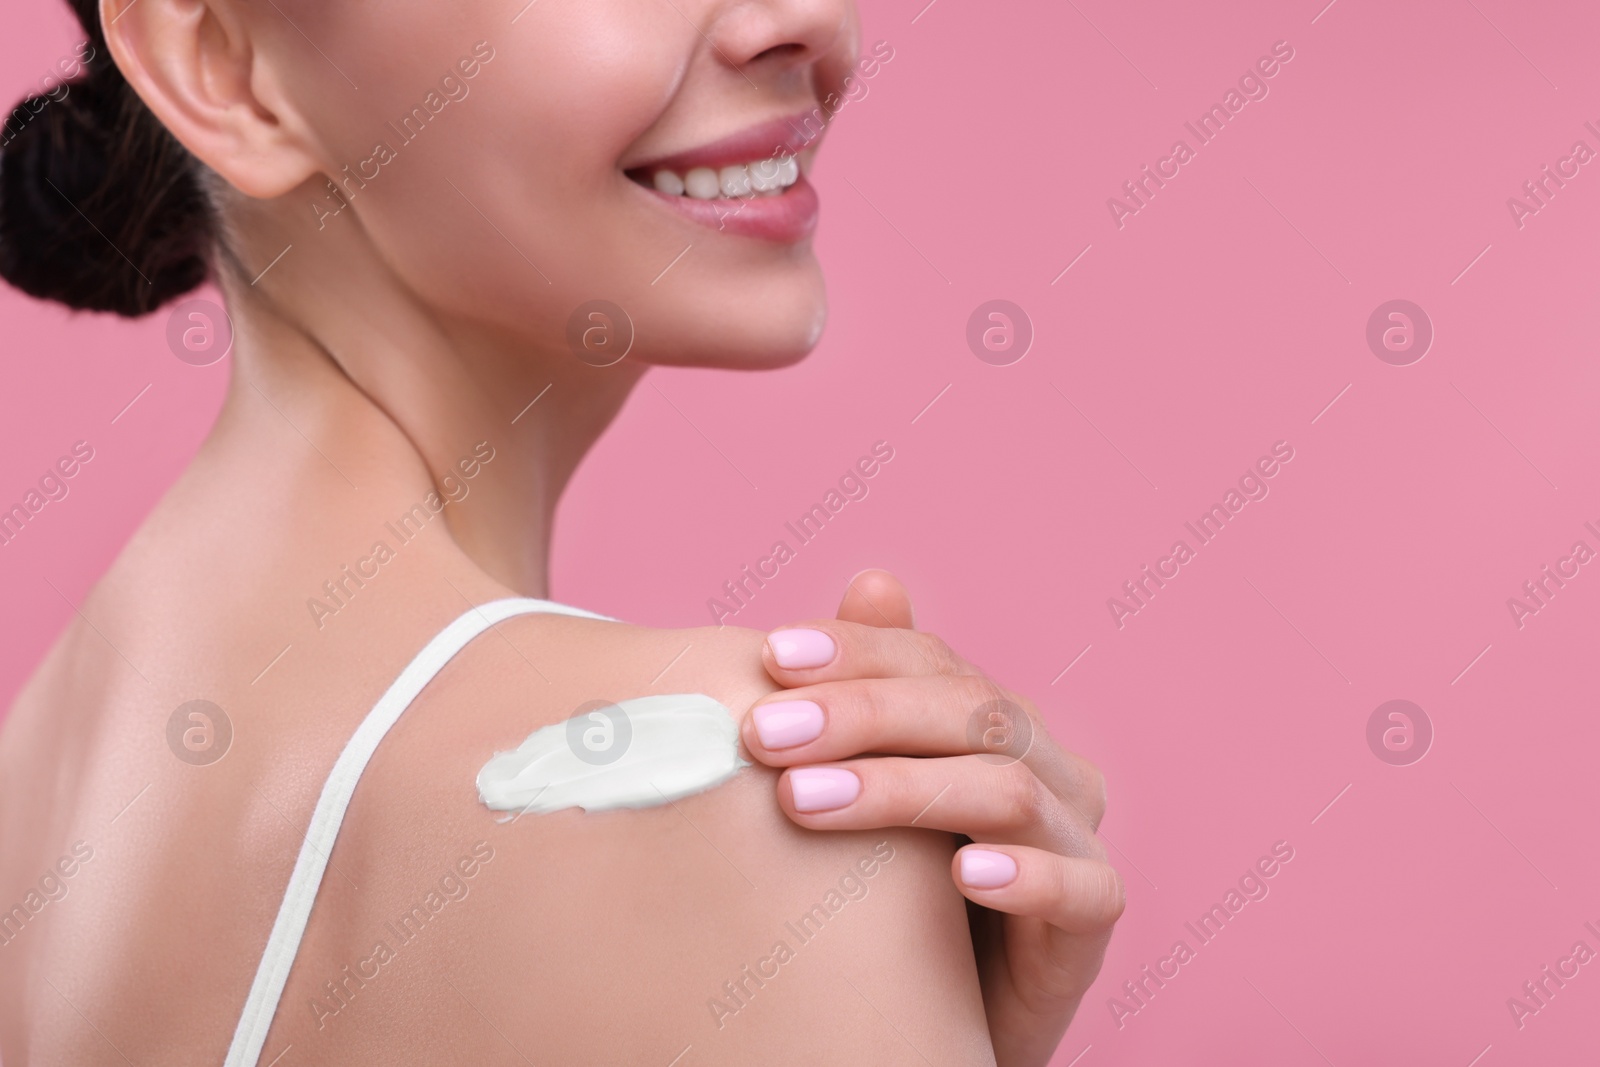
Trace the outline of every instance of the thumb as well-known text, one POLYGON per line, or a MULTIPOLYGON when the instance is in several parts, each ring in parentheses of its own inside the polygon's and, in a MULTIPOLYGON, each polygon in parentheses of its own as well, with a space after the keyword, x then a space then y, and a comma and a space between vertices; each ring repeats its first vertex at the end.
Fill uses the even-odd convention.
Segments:
POLYGON ((850 580, 837 612, 837 619, 873 627, 914 629, 915 623, 913 610, 909 595, 903 584, 889 572, 879 569, 868 569, 858 573, 850 580))

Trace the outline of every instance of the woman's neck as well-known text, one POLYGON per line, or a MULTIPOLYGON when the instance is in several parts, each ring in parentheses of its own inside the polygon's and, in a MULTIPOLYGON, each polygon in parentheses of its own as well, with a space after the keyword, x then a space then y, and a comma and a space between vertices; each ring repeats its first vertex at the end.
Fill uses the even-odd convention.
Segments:
POLYGON ((300 447, 307 462, 293 465, 287 490, 297 507, 316 506, 321 497, 342 514, 352 507, 391 519, 414 503, 441 504, 449 535, 464 554, 494 581, 521 595, 548 596, 548 553, 556 503, 579 462, 617 413, 643 370, 629 365, 594 369, 565 351, 551 352, 474 322, 448 321, 347 241, 329 241, 326 247, 294 248, 254 287, 231 277, 223 280, 235 331, 233 381, 214 439, 245 450, 300 447))

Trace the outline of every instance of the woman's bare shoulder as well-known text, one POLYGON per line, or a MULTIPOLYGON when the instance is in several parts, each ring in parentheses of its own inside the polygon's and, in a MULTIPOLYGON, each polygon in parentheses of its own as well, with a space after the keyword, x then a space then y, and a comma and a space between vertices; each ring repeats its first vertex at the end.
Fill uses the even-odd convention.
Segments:
POLYGON ((658 630, 581 619, 536 617, 502 623, 455 659, 395 728, 358 792, 333 859, 348 877, 327 878, 269 1047, 293 1044, 368 1063, 426 1040, 459 1061, 508 1057, 508 1044, 536 1062, 671 1062, 692 1045, 695 1063, 812 1063, 820 1057, 910 1065, 939 1050, 959 1049, 962 1063, 984 1063, 990 1055, 962 899, 949 882, 950 836, 911 829, 819 835, 789 823, 774 800, 775 772, 753 763, 706 792, 645 809, 517 815, 491 811, 478 798, 474 780, 485 761, 589 703, 668 693, 706 693, 739 717, 773 686, 760 664, 761 633, 733 628, 658 630))

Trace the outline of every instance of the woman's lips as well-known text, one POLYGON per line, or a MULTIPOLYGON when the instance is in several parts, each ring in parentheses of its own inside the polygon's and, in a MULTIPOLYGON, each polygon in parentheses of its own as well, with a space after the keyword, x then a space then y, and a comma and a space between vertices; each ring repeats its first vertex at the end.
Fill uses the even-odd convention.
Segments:
POLYGON ((670 169, 682 174, 696 167, 720 168, 730 164, 748 163, 783 156, 796 156, 819 141, 823 132, 822 112, 818 109, 764 122, 727 137, 690 150, 625 164, 623 169, 629 173, 649 173, 659 169, 670 169))
POLYGON ((642 193, 683 216, 712 229, 787 244, 797 243, 809 237, 815 230, 819 213, 819 199, 813 186, 802 175, 780 195, 755 194, 737 198, 699 199, 684 195, 669 195, 635 183, 642 193))
POLYGON ((627 165, 624 173, 646 193, 688 219, 717 230, 782 243, 797 243, 814 233, 819 211, 817 192, 807 181, 797 158, 804 152, 807 164, 823 129, 820 113, 810 112, 767 121, 730 136, 693 149, 627 165), (724 179, 718 191, 717 175, 724 179))

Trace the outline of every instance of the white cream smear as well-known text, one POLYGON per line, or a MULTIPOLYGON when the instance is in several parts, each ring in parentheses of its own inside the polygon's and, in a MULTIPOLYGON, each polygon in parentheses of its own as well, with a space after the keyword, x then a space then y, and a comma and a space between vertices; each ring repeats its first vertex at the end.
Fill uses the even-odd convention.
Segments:
POLYGON ((738 730, 730 710, 705 694, 674 694, 635 698, 604 705, 535 731, 515 751, 496 753, 476 776, 480 800, 492 810, 543 814, 577 806, 587 812, 655 806, 703 792, 731 778, 746 762, 738 755, 738 730))

